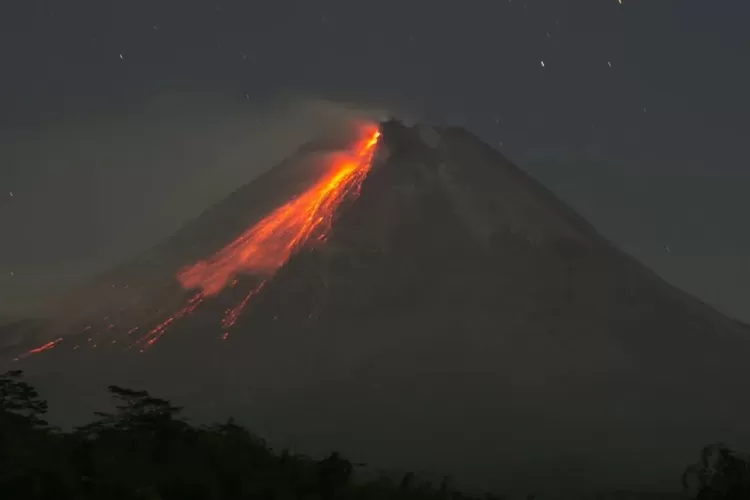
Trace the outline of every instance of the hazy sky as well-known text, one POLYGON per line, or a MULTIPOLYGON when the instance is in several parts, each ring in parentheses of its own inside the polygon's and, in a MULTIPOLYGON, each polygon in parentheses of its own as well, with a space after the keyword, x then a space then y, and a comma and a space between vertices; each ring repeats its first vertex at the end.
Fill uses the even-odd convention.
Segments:
POLYGON ((412 111, 430 120, 466 125, 563 196, 614 241, 671 280, 734 316, 750 321, 750 233, 745 226, 750 207, 750 168, 745 151, 750 105, 749 33, 750 3, 737 1, 661 0, 513 0, 476 1, 438 0, 324 1, 73 0, 65 2, 25 0, 0 9, 0 301, 5 311, 20 308, 31 295, 126 257, 154 243, 253 176, 345 111, 309 96, 412 111))

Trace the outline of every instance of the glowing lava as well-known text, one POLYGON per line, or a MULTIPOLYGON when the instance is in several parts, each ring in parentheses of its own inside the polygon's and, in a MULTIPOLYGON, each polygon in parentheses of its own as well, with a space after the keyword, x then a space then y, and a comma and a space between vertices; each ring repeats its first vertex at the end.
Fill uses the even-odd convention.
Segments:
POLYGON ((204 298, 203 294, 199 292, 189 299, 187 303, 184 307, 156 326, 138 340, 137 343, 145 342, 145 347, 150 346, 158 340, 165 332, 170 325, 182 317, 191 313, 203 302, 204 298))
POLYGON ((374 149, 380 135, 378 130, 370 129, 350 153, 338 155, 322 177, 305 192, 275 210, 213 256, 178 272, 178 280, 185 289, 201 289, 205 296, 216 295, 231 282, 237 274, 247 274, 264 277, 270 276, 287 261, 294 250, 312 240, 324 240, 330 229, 333 217, 340 203, 349 195, 358 192, 369 170, 374 149))
POLYGON ((226 311, 224 318, 222 320, 222 326, 226 329, 230 328, 235 324, 241 313, 252 298, 255 295, 262 289, 266 282, 264 279, 259 285, 250 290, 243 300, 234 307, 226 311))
POLYGON ((14 361, 17 361, 28 356, 40 353, 51 349, 64 340, 63 338, 59 338, 48 342, 38 347, 32 349, 14 359, 14 361))
MULTIPOLYGON (((190 314, 208 298, 216 295, 226 287, 235 285, 239 274, 246 274, 256 277, 259 281, 237 305, 227 310, 220 324, 224 330, 233 326, 249 302, 263 287, 271 276, 288 261, 293 252, 307 244, 324 241, 330 232, 336 212, 341 203, 349 197, 358 195, 362 184, 370 169, 372 159, 380 134, 376 126, 363 127, 361 137, 350 150, 335 155, 324 174, 307 190, 273 211, 212 256, 180 270, 176 278, 185 290, 197 290, 182 308, 141 336, 135 343, 144 349, 155 343, 175 321, 190 314)), ((29 351, 21 357, 52 349, 63 339, 59 338, 29 351)), ((135 326, 126 332, 129 336, 140 328, 135 326)), ((229 335, 225 331, 221 337, 224 341, 229 335)), ((111 330, 115 327, 111 323, 107 330, 111 330)))
MULTIPOLYGON (((329 234, 337 208, 349 196, 358 194, 371 165, 372 158, 380 133, 376 128, 369 128, 349 154, 337 156, 321 179, 303 193, 277 209, 249 229, 207 261, 202 261, 181 271, 178 275, 178 279, 184 288, 201 288, 204 295, 218 294, 228 283, 231 287, 236 283, 235 276, 240 273, 253 274, 262 278, 259 284, 249 291, 243 300, 225 313, 222 324, 225 329, 231 328, 249 302, 265 285, 267 277, 272 275, 285 263, 296 249, 312 241, 324 241, 329 234)), ((223 339, 228 338, 225 332, 223 339)))
MULTIPOLYGON (((321 178, 305 191, 269 214, 211 257, 184 268, 178 273, 177 278, 184 289, 200 289, 185 307, 157 326, 141 339, 149 346, 156 342, 174 321, 190 313, 202 303, 205 298, 216 295, 228 286, 237 284, 236 275, 249 274, 261 279, 236 306, 226 311, 221 323, 224 329, 231 328, 252 298, 262 289, 268 278, 287 262, 294 251, 308 243, 325 240, 330 231, 337 208, 349 196, 358 195, 362 184, 370 169, 373 154, 380 135, 376 127, 367 127, 351 151, 337 155, 321 178)), ((225 332, 221 338, 225 340, 229 334, 225 332)))

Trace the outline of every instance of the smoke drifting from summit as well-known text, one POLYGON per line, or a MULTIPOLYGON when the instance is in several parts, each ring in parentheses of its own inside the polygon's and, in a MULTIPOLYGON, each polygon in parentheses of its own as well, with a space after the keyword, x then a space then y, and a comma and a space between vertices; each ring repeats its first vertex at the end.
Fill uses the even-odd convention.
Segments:
POLYGON ((0 319, 34 313, 39 306, 67 289, 151 246, 162 239, 240 186, 267 170, 308 140, 349 126, 354 120, 377 120, 387 112, 377 108, 308 97, 273 97, 257 104, 235 96, 187 93, 164 93, 126 111, 94 115, 67 114, 48 125, 0 139, 0 162, 10 166, 0 184, 15 192, 13 197, 0 197, 0 223, 4 243, 0 249, 0 319))

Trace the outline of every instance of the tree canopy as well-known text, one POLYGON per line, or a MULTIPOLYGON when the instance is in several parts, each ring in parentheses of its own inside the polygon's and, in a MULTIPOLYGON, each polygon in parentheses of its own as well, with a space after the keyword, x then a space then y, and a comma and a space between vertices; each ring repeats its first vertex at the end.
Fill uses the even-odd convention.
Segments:
MULTIPOLYGON (((401 478, 380 477, 372 480, 357 480, 355 464, 335 453, 319 461, 286 450, 276 453, 264 441, 230 419, 224 423, 202 426, 191 425, 181 415, 181 409, 166 400, 153 397, 147 392, 112 386, 108 388, 116 403, 114 412, 98 412, 92 422, 68 432, 52 427, 45 419, 47 405, 34 388, 23 380, 21 370, 0 374, 0 500, 89 500, 241 500, 245 499, 316 500, 352 499, 357 500, 401 499, 426 500, 467 500, 476 498, 451 489, 447 478, 437 487, 408 473, 401 478)), ((738 500, 750 498, 748 460, 719 444, 703 450, 699 464, 687 468, 683 478, 685 488, 694 490, 693 498, 738 500)), ((482 499, 492 500, 498 497, 487 493, 482 499)))

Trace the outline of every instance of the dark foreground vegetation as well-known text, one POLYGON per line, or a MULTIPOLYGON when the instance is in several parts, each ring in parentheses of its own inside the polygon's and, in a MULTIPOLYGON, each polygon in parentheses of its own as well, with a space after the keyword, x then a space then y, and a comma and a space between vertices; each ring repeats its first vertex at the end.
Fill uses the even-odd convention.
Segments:
MULTIPOLYGON (((383 477, 367 481, 354 480, 354 465, 336 454, 319 461, 286 452, 275 453, 260 439, 233 422, 197 427, 180 418, 180 408, 165 400, 152 397, 146 392, 110 386, 109 390, 117 402, 115 413, 96 413, 96 421, 66 433, 44 421, 47 405, 32 387, 23 381, 20 370, 0 375, 0 500, 73 499, 122 500, 285 499, 423 499, 458 500, 476 498, 450 489, 447 480, 438 485, 419 482, 412 473, 396 480, 383 477)), ((750 498, 748 462, 721 445, 704 448, 699 463, 687 468, 683 478, 685 488, 694 490, 691 498, 744 500, 750 498)), ((501 497, 488 494, 480 498, 487 500, 501 497)))

